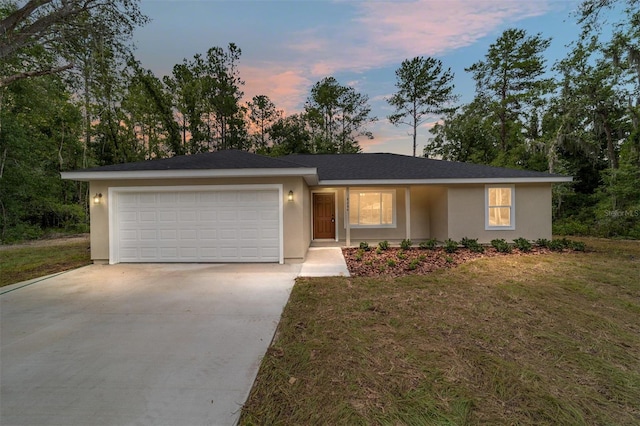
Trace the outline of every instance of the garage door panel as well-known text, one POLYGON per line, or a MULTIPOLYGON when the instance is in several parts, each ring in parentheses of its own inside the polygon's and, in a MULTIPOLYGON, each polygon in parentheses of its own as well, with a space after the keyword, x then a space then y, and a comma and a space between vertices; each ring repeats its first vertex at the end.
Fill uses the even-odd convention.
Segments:
POLYGON ((158 240, 158 233, 155 229, 153 230, 141 230, 139 236, 140 240, 143 241, 154 241, 154 242, 158 240))
POLYGON ((157 195, 159 194, 148 194, 142 193, 144 194, 140 194, 138 201, 140 205, 149 204, 153 204, 155 205, 157 201, 157 195))
POLYGON ((177 213, 176 211, 168 210, 159 210, 157 213, 157 220, 160 222, 170 222, 174 223, 177 222, 177 213))
POLYGON ((255 262, 264 261, 275 262, 280 260, 280 199, 278 190, 215 190, 193 191, 166 191, 154 193, 140 192, 123 192, 117 194, 117 213, 118 217, 116 235, 118 247, 118 261, 125 262, 255 262))

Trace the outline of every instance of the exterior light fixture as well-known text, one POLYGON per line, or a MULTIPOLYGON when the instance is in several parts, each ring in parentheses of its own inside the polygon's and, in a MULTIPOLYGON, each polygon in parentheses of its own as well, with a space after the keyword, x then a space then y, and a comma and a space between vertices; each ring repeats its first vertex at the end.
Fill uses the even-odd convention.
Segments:
POLYGON ((289 202, 293 201, 293 192, 291 189, 288 194, 288 201, 291 201, 289 202))
POLYGON ((96 193, 96 194, 93 198, 94 205, 95 204, 100 204, 101 198, 102 198, 102 194, 100 193, 96 193))

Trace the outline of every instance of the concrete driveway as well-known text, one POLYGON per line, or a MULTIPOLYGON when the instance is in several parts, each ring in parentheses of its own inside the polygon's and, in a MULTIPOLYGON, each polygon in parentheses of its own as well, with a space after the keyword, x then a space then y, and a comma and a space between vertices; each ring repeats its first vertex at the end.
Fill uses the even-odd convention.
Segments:
POLYGON ((254 380, 262 357, 267 349, 301 265, 278 265, 146 264, 142 265, 93 265, 23 286, 1 288, 0 363, 0 425, 234 425, 254 380))

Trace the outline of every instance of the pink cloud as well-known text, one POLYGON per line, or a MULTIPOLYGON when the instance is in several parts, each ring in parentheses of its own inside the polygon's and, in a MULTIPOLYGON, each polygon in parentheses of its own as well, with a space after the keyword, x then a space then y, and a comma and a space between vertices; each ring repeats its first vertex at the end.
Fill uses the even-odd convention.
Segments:
POLYGON ((343 70, 362 71, 395 63, 414 56, 433 56, 471 44, 494 31, 502 24, 544 14, 551 10, 547 1, 485 0, 417 0, 402 2, 357 2, 358 11, 351 26, 344 28, 318 28, 297 34, 295 40, 288 48, 305 57, 309 72, 314 76, 321 77, 343 70))
POLYGON ((245 96, 245 100, 250 100, 253 96, 260 95, 264 95, 268 96, 278 109, 284 110, 287 115, 296 112, 300 110, 300 103, 304 101, 308 93, 309 88, 312 83, 304 74, 303 69, 284 68, 278 64, 262 64, 262 66, 241 66, 240 71, 242 77, 246 82, 244 88, 245 96))

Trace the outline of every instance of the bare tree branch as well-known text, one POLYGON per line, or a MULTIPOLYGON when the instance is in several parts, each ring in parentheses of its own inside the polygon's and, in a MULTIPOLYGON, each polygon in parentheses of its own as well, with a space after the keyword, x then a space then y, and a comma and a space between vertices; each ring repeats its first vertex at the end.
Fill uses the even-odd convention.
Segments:
POLYGON ((5 86, 17 80, 23 79, 25 78, 41 76, 54 74, 73 68, 75 64, 65 64, 67 65, 47 69, 34 71, 30 71, 19 73, 6 77, 0 79, 0 87, 5 86))

